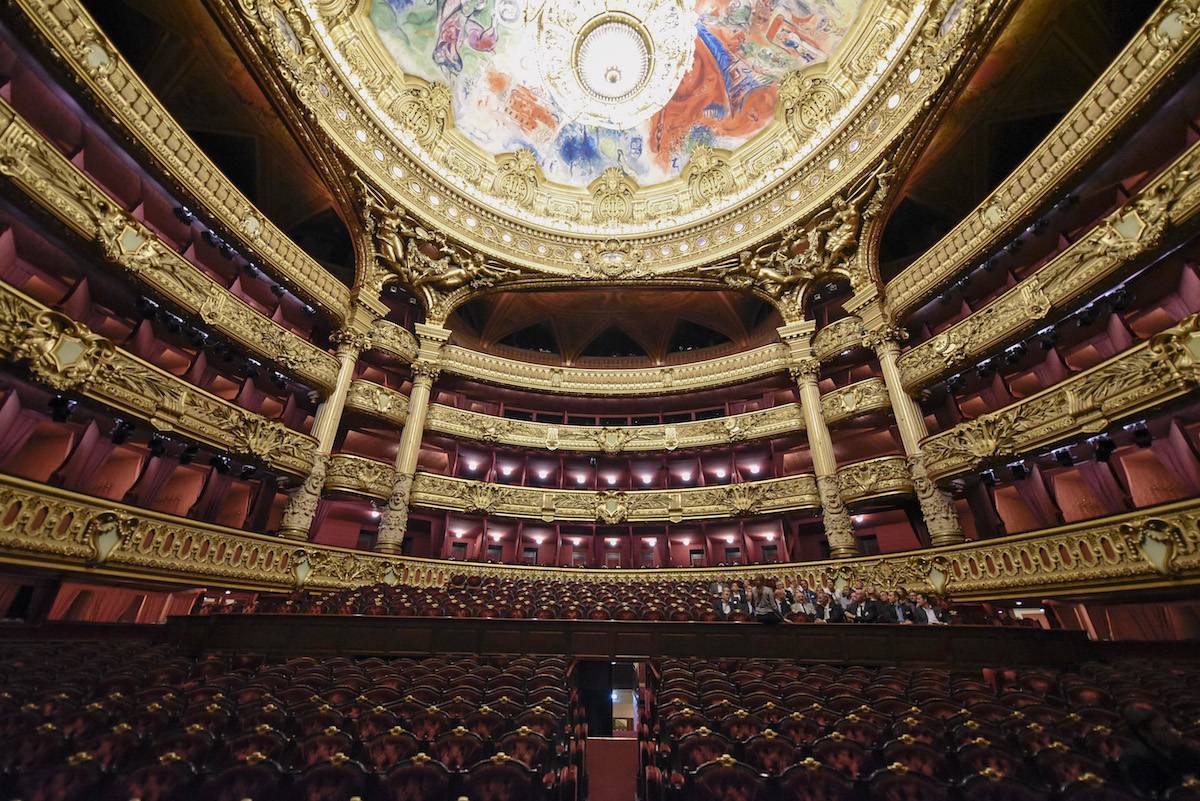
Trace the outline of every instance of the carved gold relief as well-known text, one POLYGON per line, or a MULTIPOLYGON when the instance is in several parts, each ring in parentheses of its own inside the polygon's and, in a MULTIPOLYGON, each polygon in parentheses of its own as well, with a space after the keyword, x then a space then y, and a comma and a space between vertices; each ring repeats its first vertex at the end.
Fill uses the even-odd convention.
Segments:
POLYGON ((122 350, 83 326, 47 308, 4 283, 0 283, 0 351, 11 361, 27 365, 34 379, 57 390, 71 390, 149 422, 154 428, 164 431, 175 430, 196 440, 233 453, 253 457, 286 473, 307 475, 315 455, 315 440, 221 399, 122 350))
POLYGON ((827 577, 839 582, 946 592, 958 601, 1055 594, 1090 593, 1137 587, 1178 586, 1200 582, 1200 501, 1192 500, 1048 530, 898 554, 814 562, 698 569, 646 570, 613 570, 492 565, 392 556, 272 538, 95 499, 17 478, 0 475, 0 561, 26 563, 31 559, 69 571, 83 571, 100 560, 110 574, 135 579, 277 591, 301 587, 330 591, 380 582, 443 587, 455 575, 637 584, 670 580, 707 582, 732 576, 806 580, 813 586, 821 586, 827 577))
POLYGON ((325 474, 324 485, 326 490, 347 492, 385 500, 390 497, 395 479, 395 470, 391 465, 375 460, 350 454, 334 454, 330 460, 325 474))
POLYGON ((1200 210, 1200 186, 1195 178, 1200 172, 1200 145, 1194 145, 1157 179, 1071 246, 1000 297, 901 356, 898 363, 906 388, 914 389, 970 362, 1046 317, 1054 309, 1063 307, 1137 262, 1141 256, 1160 250, 1165 238, 1188 225, 1200 210))
POLYGON ((821 409, 824 420, 829 425, 867 413, 882 411, 891 411, 891 404, 884 381, 879 378, 871 378, 828 392, 821 396, 821 409))
POLYGON ((388 421, 398 428, 402 427, 407 416, 408 398, 400 392, 369 381, 359 379, 351 382, 346 401, 346 408, 388 421))
POLYGON ((1173 328, 1059 384, 996 411, 987 413, 923 440, 922 447, 930 477, 935 480, 976 468, 981 462, 1018 455, 1078 435, 1101 431, 1116 421, 1194 390, 1198 378, 1195 359, 1198 319, 1194 314, 1173 328))
POLYGON ((53 56, 74 74, 79 83, 88 90, 88 100, 99 113, 129 133, 142 151, 194 201, 194 206, 213 217, 270 272, 285 279, 291 289, 338 318, 344 317, 350 309, 350 291, 323 267, 304 252, 255 207, 208 158, 167 111, 104 34, 77 0, 62 0, 52 3, 41 0, 17 0, 17 4, 53 56))
POLYGON ((33 201, 88 241, 94 241, 105 258, 188 312, 199 316, 219 332, 317 386, 328 389, 335 385, 338 366, 336 359, 247 305, 157 238, 150 230, 121 209, 96 185, 48 143, 4 101, 0 99, 0 172, 33 201))
POLYGON ((941 285, 966 271, 1028 223, 1036 210, 1055 200, 1105 151, 1124 128, 1140 119, 1135 113, 1158 97, 1165 96, 1186 72, 1181 65, 1194 59, 1200 43, 1200 25, 1192 8, 1178 0, 1168 0, 1159 7, 1083 97, 1034 150, 973 213, 887 284, 886 295, 890 319, 901 319, 941 285))
POLYGON ((865 461, 848 464, 838 469, 837 478, 842 497, 847 503, 886 495, 912 493, 913 484, 907 462, 903 456, 885 456, 865 461))
POLYGON ((718 487, 669 490, 608 491, 560 490, 484 483, 418 471, 414 481, 411 506, 523 518, 564 521, 643 522, 723 517, 732 515, 757 514, 816 508, 818 501, 816 485, 811 474, 718 487))

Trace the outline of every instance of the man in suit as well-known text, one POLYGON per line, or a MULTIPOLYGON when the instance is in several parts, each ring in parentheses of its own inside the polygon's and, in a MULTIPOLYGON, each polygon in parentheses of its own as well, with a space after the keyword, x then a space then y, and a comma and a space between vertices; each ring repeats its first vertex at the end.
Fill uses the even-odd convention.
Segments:
POLYGON ((903 624, 911 624, 913 621, 913 607, 906 597, 907 593, 903 593, 899 591, 895 591, 887 593, 889 602, 893 608, 898 623, 903 624))
POLYGON ((719 620, 725 621, 729 620, 730 615, 736 610, 732 598, 730 589, 725 587, 717 598, 713 602, 713 609, 719 620))
POLYGON ((845 612, 840 603, 823 591, 817 594, 816 602, 813 606, 814 610, 814 622, 821 623, 842 623, 846 622, 845 612))
POLYGON ((849 602, 844 605, 844 612, 846 619, 852 622, 870 622, 870 609, 868 600, 861 591, 856 590, 849 593, 849 602))
POLYGON ((927 596, 921 593, 915 593, 916 604, 913 610, 913 623, 920 625, 946 625, 948 621, 944 611, 932 605, 927 596))

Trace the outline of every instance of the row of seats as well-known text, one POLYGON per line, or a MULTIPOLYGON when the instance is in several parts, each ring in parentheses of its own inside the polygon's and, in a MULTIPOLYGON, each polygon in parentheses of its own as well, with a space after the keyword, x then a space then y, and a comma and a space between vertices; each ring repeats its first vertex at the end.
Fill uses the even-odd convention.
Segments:
POLYGON ((903 801, 953 799, 976 801, 1062 798, 1119 801, 1160 796, 1172 800, 1200 798, 1190 771, 1200 771, 1200 667, 1129 662, 1116 669, 1096 663, 1076 672, 1004 670, 966 676, 935 669, 810 666, 764 659, 760 660, 664 660, 653 665, 652 680, 643 688, 640 721, 643 791, 647 801, 668 797, 748 801, 772 798, 823 801, 864 798, 903 801))
POLYGON ((274 798, 346 801, 353 797, 387 799, 495 798, 575 800, 580 789, 585 727, 572 684, 574 668, 566 659, 518 657, 501 660, 471 658, 385 659, 299 658, 273 663, 253 653, 187 659, 165 647, 115 643, 24 643, 0 647, 0 766, 7 797, 61 801, 98 798, 157 800, 274 798))

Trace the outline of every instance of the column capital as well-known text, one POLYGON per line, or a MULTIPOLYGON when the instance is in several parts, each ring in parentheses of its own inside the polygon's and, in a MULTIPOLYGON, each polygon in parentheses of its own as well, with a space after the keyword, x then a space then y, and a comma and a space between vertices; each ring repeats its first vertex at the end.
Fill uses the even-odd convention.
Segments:
POLYGON ((336 345, 336 351, 338 355, 348 354, 356 358, 361 352, 370 348, 371 344, 371 337, 370 332, 351 325, 336 330, 330 334, 330 341, 336 345))
POLYGON ((431 386, 440 374, 441 366, 439 361, 420 358, 412 363, 410 368, 414 384, 421 383, 431 386))
POLYGON ((801 358, 789 366, 789 372, 794 381, 799 384, 803 384, 809 382, 815 383, 820 371, 820 362, 814 358, 801 358))
POLYGON ((883 325, 875 329, 866 331, 863 337, 863 345, 879 353, 890 351, 897 354, 900 347, 908 338, 908 332, 899 326, 883 325))

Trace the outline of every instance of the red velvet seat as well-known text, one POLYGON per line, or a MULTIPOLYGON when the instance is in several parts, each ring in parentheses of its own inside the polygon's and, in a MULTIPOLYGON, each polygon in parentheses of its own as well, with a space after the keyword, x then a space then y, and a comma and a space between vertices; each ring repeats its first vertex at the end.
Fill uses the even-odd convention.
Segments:
POLYGON ((702 766, 689 776, 687 797, 696 801, 756 801, 760 798, 765 798, 765 786, 762 778, 753 767, 737 761, 727 754, 702 766))
POLYGON ((784 772, 780 778, 778 798, 782 801, 858 801, 855 785, 841 774, 821 764, 813 758, 808 758, 784 772))
POLYGON ((423 754, 418 754, 409 759, 397 763, 380 779, 378 793, 379 801, 417 801, 421 799, 446 799, 450 784, 450 777, 445 766, 423 754))
POLYGON ((431 751, 434 758, 451 770, 463 770, 479 761, 484 754, 485 748, 481 737, 461 727, 459 727, 442 735, 432 744, 431 751))
POLYGON ((140 801, 174 801, 185 796, 198 777, 192 764, 177 758, 165 757, 156 764, 148 765, 118 777, 110 791, 110 797, 115 801, 126 801, 130 799, 140 799, 140 801))
POLYGON ((365 768, 359 763, 349 759, 342 753, 331 760, 311 766, 294 779, 287 791, 288 801, 351 801, 364 798, 367 790, 369 775, 365 768))
POLYGON ((365 748, 366 758, 370 767, 377 772, 383 773, 388 771, 395 765, 413 757, 420 751, 420 743, 414 736, 397 727, 390 731, 377 736, 366 744, 365 748))

